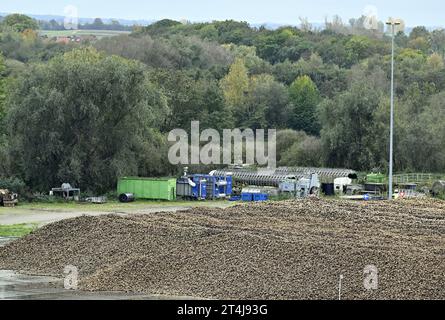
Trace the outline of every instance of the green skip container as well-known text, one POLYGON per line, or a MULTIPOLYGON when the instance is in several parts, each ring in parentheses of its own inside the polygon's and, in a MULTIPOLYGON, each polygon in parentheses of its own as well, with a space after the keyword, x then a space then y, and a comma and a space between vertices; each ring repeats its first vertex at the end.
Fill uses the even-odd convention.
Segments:
POLYGON ((127 177, 119 179, 117 189, 118 195, 122 194, 126 194, 130 193, 134 195, 136 199, 157 200, 161 200, 174 201, 176 198, 176 179, 166 178, 147 178, 127 177))

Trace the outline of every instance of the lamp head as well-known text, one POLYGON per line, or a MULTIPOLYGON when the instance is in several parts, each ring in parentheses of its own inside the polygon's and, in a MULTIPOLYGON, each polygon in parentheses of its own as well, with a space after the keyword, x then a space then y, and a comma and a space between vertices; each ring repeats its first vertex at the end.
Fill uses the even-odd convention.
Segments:
POLYGON ((399 19, 395 19, 391 18, 385 23, 388 25, 401 25, 401 20, 399 19))

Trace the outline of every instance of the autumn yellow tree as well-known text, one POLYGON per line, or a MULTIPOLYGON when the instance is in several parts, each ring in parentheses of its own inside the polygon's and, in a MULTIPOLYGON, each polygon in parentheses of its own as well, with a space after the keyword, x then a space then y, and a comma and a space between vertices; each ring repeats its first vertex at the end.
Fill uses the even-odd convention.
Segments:
POLYGON ((249 80, 248 71, 245 65, 244 60, 238 58, 231 66, 229 72, 223 80, 222 78, 221 85, 227 106, 232 110, 237 109, 242 107, 247 97, 249 90, 249 80))
POLYGON ((38 33, 34 30, 30 29, 27 29, 22 32, 23 39, 24 39, 26 43, 32 43, 36 41, 38 37, 38 33))

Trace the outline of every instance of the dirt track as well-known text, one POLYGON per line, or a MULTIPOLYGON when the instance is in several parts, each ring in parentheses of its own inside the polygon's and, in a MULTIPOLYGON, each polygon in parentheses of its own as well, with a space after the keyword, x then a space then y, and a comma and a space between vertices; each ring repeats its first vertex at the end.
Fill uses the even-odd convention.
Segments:
POLYGON ((82 289, 95 290, 139 292, 155 294, 231 299, 338 299, 338 276, 344 275, 342 294, 343 299, 445 299, 445 202, 430 200, 363 203, 311 199, 311 200, 243 205, 226 209, 197 208, 183 212, 126 217, 113 215, 94 217, 83 217, 62 221, 46 226, 32 234, 0 249, 0 269, 22 270, 30 273, 60 276, 66 264, 79 267, 82 289), (364 267, 375 264, 379 272, 379 289, 374 291, 365 290, 363 282, 365 278, 364 267))
MULTIPOLYGON (((202 203, 178 203, 158 205, 154 204, 146 204, 137 202, 130 205, 126 204, 125 205, 119 204, 114 206, 102 205, 93 206, 95 210, 91 210, 91 205, 63 208, 63 205, 54 207, 49 206, 46 208, 35 208, 31 206, 21 206, 14 208, 6 208, 0 207, 0 225, 26 224, 33 223, 40 225, 44 225, 62 220, 84 216, 97 216, 111 214, 128 215, 147 214, 151 214, 159 212, 171 212, 187 210, 202 203)), ((226 208, 231 205, 223 202, 207 202, 203 206, 226 208)))

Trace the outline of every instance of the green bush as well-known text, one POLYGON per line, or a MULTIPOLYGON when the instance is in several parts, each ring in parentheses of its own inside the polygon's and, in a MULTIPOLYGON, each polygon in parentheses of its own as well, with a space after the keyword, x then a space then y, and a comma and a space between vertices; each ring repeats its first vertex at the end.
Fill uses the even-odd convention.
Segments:
POLYGON ((17 193, 20 195, 22 195, 26 194, 26 190, 27 188, 25 183, 21 179, 15 178, 0 178, 0 189, 7 189, 12 192, 17 193))
POLYGON ((112 191, 110 191, 105 194, 106 198, 110 201, 114 200, 118 200, 119 195, 118 195, 116 190, 112 191))
POLYGON ((28 196, 26 200, 30 202, 37 203, 64 203, 65 201, 63 198, 59 197, 51 196, 47 194, 46 194, 35 193, 29 196, 28 196))

